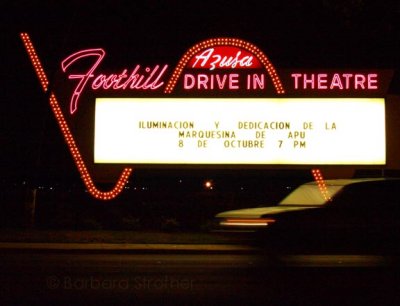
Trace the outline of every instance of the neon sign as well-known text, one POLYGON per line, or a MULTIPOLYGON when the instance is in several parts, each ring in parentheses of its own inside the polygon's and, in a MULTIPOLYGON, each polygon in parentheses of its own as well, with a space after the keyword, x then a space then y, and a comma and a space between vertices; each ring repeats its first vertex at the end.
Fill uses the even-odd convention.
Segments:
MULTIPOLYGON (((67 123, 64 116, 58 101, 54 93, 50 93, 50 99, 49 97, 50 106, 57 121, 80 174, 85 186, 92 196, 101 200, 111 200, 121 193, 128 180, 132 170, 131 168, 124 168, 114 187, 109 191, 101 191, 96 187, 88 170, 85 162, 83 158, 67 123)), ((49 83, 43 68, 28 34, 26 33, 21 33, 21 38, 32 62, 42 87, 45 92, 47 92, 49 83)))
MULTIPOLYGON (((168 74, 169 64, 142 65, 138 63, 107 74, 102 66, 107 51, 101 48, 84 49, 74 53, 61 61, 61 69, 73 88, 72 94, 68 95, 70 116, 77 112, 84 94, 91 93, 97 99, 105 92, 130 94, 136 92, 152 92, 167 96, 153 111, 158 117, 147 119, 141 118, 137 119, 135 128, 144 133, 160 130, 158 126, 165 126, 174 130, 173 142, 178 145, 187 146, 191 143, 196 145, 193 152, 185 156, 197 156, 198 150, 204 151, 219 142, 213 138, 227 138, 220 142, 224 147, 223 155, 231 151, 231 164, 292 164, 300 162, 290 158, 289 150, 286 157, 277 162, 273 158, 266 161, 262 158, 273 153, 266 151, 270 135, 266 136, 265 126, 269 126, 271 130, 280 130, 280 126, 291 128, 285 131, 285 138, 279 139, 280 146, 298 143, 302 149, 311 144, 312 126, 316 127, 317 119, 302 118, 300 123, 278 117, 283 115, 276 112, 275 118, 263 119, 256 116, 264 113, 268 116, 275 111, 261 103, 261 107, 245 118, 225 116, 223 109, 217 113, 223 117, 212 120, 213 127, 203 127, 198 129, 199 123, 221 106, 219 102, 209 99, 201 105, 190 109, 191 99, 186 100, 185 107, 175 108, 168 101, 181 93, 212 93, 218 91, 240 93, 256 93, 264 97, 283 97, 299 92, 312 93, 353 91, 371 93, 379 93, 386 87, 378 72, 349 72, 332 71, 313 72, 299 71, 286 73, 282 70, 279 74, 269 59, 258 47, 241 39, 229 38, 213 38, 196 44, 185 52, 173 70, 168 74), (248 148, 256 152, 263 152, 263 156, 255 154, 236 160, 234 150, 248 148), (245 132, 255 134, 249 138, 237 136, 245 132), (202 114, 198 117, 188 121, 188 114, 202 114), (83 62, 90 63, 88 68, 80 69, 83 62), (223 125, 236 124, 235 128, 228 129, 223 125), (172 113, 178 117, 166 118, 172 113), (304 138, 307 133, 308 141, 306 145, 304 138)), ((108 200, 116 197, 123 189, 132 171, 131 167, 123 168, 114 186, 110 191, 102 191, 97 188, 72 132, 68 121, 72 119, 63 113, 59 100, 53 91, 49 93, 49 103, 87 190, 97 199, 108 200)), ((379 122, 376 137, 371 142, 374 146, 365 150, 370 154, 362 163, 384 164, 384 118, 382 119, 383 102, 379 101, 379 111, 371 121, 379 122)), ((21 37, 44 92, 49 91, 49 82, 28 34, 22 32, 21 37)), ((97 146, 103 139, 101 120, 96 117, 96 135, 94 152, 96 162, 112 163, 121 161, 100 157, 103 153, 97 146)), ((148 143, 148 139, 153 139, 153 143, 164 143, 168 147, 167 138, 159 133, 150 133, 140 143, 148 143)), ((182 163, 183 157, 179 160, 160 161, 156 155, 149 161, 133 161, 129 159, 122 159, 127 163, 182 163)), ((190 164, 223 164, 221 156, 215 160, 207 159, 186 161, 190 164)), ((232 110, 249 107, 254 103, 243 98, 242 102, 228 106, 232 110)), ((112 138, 125 137, 122 132, 106 128, 109 136, 107 142, 112 138)), ((330 130, 339 130, 345 126, 328 119, 330 130)), ((330 160, 321 160, 311 159, 302 163, 308 164, 319 163, 330 164, 330 160)), ((151 104, 148 98, 142 100, 134 98, 142 106, 151 104)), ((163 152, 160 146, 146 151, 163 152)), ((133 142, 134 150, 140 151, 139 144, 133 142)), ((136 114, 143 115, 142 109, 137 109, 136 114)), ((171 151, 169 156, 175 156, 177 152, 171 151)), ((360 162, 354 159, 346 162, 353 163, 360 162)), ((124 153, 124 147, 117 150, 124 153)), ((115 122, 122 123, 117 117, 115 122)), ((112 148, 108 143, 104 147, 112 148)), ((347 161, 337 160, 332 163, 347 161)), ((244 110, 238 112, 245 115, 244 110)), ((111 111, 105 115, 113 115, 111 111)), ((309 151, 306 155, 313 156, 309 151)), ((372 128, 368 135, 374 132, 372 128)))
MULTIPOLYGON (((171 94, 185 69, 190 69, 207 68, 212 71, 216 69, 225 69, 262 68, 266 71, 270 78, 274 87, 276 94, 284 94, 285 92, 283 85, 274 67, 268 58, 259 48, 248 42, 239 39, 229 38, 219 38, 206 40, 197 44, 188 50, 182 57, 175 69, 165 88, 164 93, 171 94)), ((234 90, 239 89, 238 80, 239 74, 219 77, 220 81, 216 84, 204 74, 199 74, 197 78, 198 86, 192 85, 187 85, 190 78, 193 84, 196 78, 192 73, 184 78, 186 89, 209 89, 223 89, 227 78, 229 78, 228 89, 234 90), (221 78, 224 78, 222 82, 221 78)), ((246 89, 251 89, 248 85, 246 89)), ((217 75, 214 79, 217 80, 217 75)))
POLYGON ((260 68, 261 66, 260 62, 256 59, 254 57, 250 52, 244 51, 241 48, 233 47, 218 46, 214 48, 209 48, 203 51, 200 51, 198 55, 195 55, 189 63, 189 67, 194 68, 208 68, 209 70, 213 70, 216 68, 228 69, 241 68, 260 68))
POLYGON ((152 68, 146 67, 142 73, 141 70, 141 66, 137 65, 128 75, 128 69, 123 69, 120 73, 107 75, 103 74, 95 75, 94 73, 96 69, 102 61, 106 54, 103 49, 87 49, 74 53, 61 62, 62 71, 66 72, 70 66, 81 59, 89 57, 97 58, 96 60, 87 72, 83 74, 72 74, 68 75, 68 79, 78 79, 79 81, 72 95, 70 105, 70 113, 73 114, 77 110, 79 97, 90 79, 93 79, 91 88, 94 90, 101 88, 105 90, 111 89, 115 90, 138 89, 146 90, 149 89, 153 90, 157 89, 163 85, 160 79, 167 69, 168 65, 166 65, 160 70, 159 64, 152 68))
POLYGON ((292 73, 291 76, 293 79, 295 89, 309 89, 330 90, 335 89, 346 90, 350 89, 357 90, 374 90, 378 89, 378 74, 374 73, 363 74, 359 73, 354 74, 352 73, 335 73, 331 75, 327 74, 328 73, 311 74, 308 75, 304 73, 292 73))

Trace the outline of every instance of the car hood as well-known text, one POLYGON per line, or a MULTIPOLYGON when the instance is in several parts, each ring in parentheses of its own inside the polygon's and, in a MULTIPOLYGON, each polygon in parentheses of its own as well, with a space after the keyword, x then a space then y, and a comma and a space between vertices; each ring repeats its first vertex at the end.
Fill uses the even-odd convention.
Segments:
POLYGON ((279 214, 291 211, 297 211, 310 209, 319 208, 312 206, 289 206, 279 205, 281 206, 266 207, 262 207, 242 209, 227 211, 219 213, 214 217, 219 218, 259 218, 265 215, 272 215, 279 214))

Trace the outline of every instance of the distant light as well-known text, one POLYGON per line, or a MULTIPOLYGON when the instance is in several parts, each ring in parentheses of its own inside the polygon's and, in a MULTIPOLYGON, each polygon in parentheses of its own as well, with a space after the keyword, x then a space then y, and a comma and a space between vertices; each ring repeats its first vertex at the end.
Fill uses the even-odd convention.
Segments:
POLYGON ((209 190, 213 190, 214 186, 213 185, 213 181, 211 180, 206 180, 204 183, 204 188, 209 190))

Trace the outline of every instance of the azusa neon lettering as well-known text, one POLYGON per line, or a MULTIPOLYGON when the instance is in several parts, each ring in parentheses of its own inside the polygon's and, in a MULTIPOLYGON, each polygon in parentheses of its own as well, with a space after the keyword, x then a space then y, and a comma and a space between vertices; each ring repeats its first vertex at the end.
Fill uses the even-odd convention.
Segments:
POLYGON ((216 53, 214 48, 209 48, 204 51, 199 55, 195 56, 196 59, 192 67, 192 68, 196 68, 196 66, 199 62, 200 67, 209 67, 210 70, 214 70, 216 68, 236 68, 236 66, 241 67, 251 67, 253 64, 253 56, 241 56, 241 51, 238 51, 235 56, 229 56, 216 53))

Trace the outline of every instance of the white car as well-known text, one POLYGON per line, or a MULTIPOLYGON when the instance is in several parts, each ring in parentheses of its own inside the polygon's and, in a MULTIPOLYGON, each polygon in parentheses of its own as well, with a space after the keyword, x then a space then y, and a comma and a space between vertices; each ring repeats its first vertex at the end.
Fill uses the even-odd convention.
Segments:
POLYGON ((400 212, 400 202, 399 198, 400 184, 400 179, 378 178, 361 178, 357 179, 338 179, 319 182, 314 181, 301 185, 280 201, 278 205, 234 210, 222 212, 216 215, 217 225, 220 230, 237 231, 257 231, 261 229, 277 228, 281 230, 291 228, 291 230, 320 229, 330 227, 332 229, 381 226, 385 227, 399 224, 397 212, 400 212))

